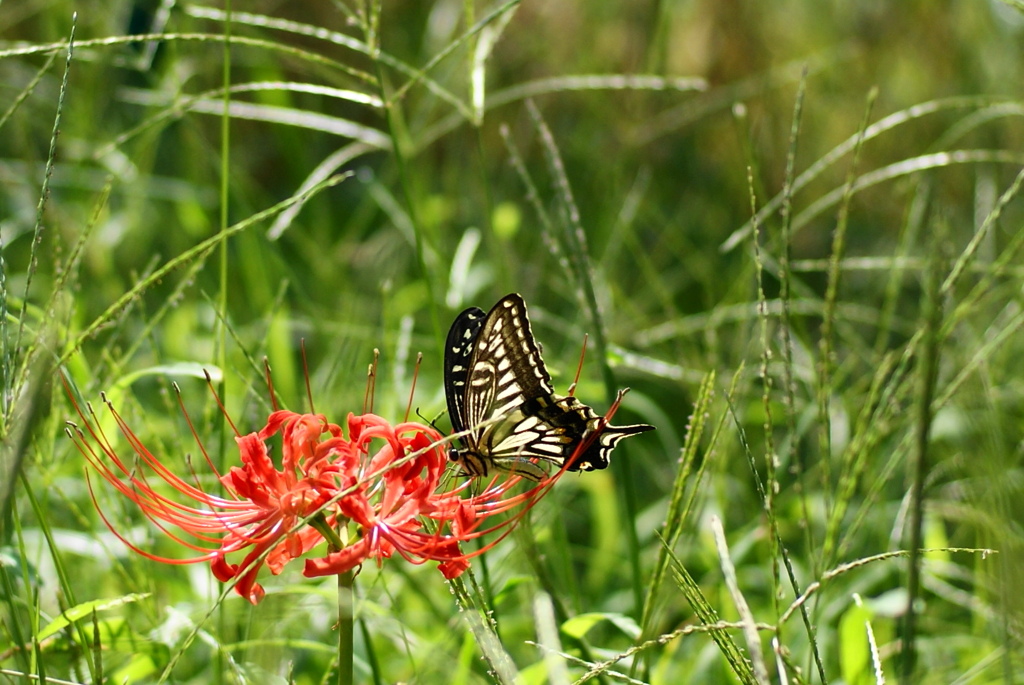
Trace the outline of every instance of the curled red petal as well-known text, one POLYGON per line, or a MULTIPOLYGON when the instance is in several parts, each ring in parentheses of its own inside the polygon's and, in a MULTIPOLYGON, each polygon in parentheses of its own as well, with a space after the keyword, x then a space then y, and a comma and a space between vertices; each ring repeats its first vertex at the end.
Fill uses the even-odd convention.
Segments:
POLYGON ((279 410, 274 412, 268 417, 268 421, 264 428, 259 431, 259 439, 263 440, 277 433, 281 428, 285 421, 295 416, 295 413, 287 410, 279 410))
POLYGON ((440 562, 438 568, 446 579, 451 580, 457 577, 470 567, 469 561, 464 558, 460 558, 452 560, 440 562))
POLYGON ((365 561, 369 555, 370 547, 368 539, 363 538, 343 549, 329 554, 324 558, 306 560, 303 575, 312 578, 338 574, 351 570, 365 561))
POLYGON ((223 555, 217 555, 211 562, 211 570, 214 575, 219 581, 226 582, 234 577, 238 569, 237 565, 229 564, 223 555))

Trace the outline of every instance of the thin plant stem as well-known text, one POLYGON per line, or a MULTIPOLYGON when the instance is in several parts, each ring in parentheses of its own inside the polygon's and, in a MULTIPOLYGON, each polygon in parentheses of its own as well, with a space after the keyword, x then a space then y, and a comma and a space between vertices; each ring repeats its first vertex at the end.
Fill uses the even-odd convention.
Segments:
MULTIPOLYGON (((900 676, 901 682, 912 683, 916 665, 916 652, 915 637, 917 618, 915 604, 920 592, 923 530, 924 492, 924 482, 928 472, 929 440, 933 417, 933 401, 936 390, 936 374, 941 340, 939 332, 942 324, 942 297, 939 282, 941 255, 933 253, 926 291, 924 333, 920 360, 918 366, 918 382, 919 394, 916 404, 916 418, 914 430, 914 455, 910 465, 909 550, 907 589, 907 606, 905 616, 903 640, 904 650, 901 661, 900 676)), ((934 244, 942 246, 941 234, 934 244)))
MULTIPOLYGON (((754 261, 758 304, 761 351, 760 375, 762 384, 762 402, 765 414, 764 428, 765 438, 766 485, 759 480, 753 458, 741 429, 740 438, 748 455, 755 484, 761 497, 775 544, 771 549, 773 580, 775 588, 774 601, 776 616, 780 610, 781 592, 779 557, 784 565, 793 591, 797 596, 801 593, 792 562, 781 536, 774 503, 777 483, 775 474, 778 467, 778 458, 775 451, 771 402, 772 380, 769 374, 769 363, 771 356, 767 326, 767 302, 763 285, 763 272, 762 253, 759 242, 760 228, 756 222, 753 234, 754 261)), ((811 647, 810 652, 821 683, 827 682, 809 615, 805 609, 801 607, 801 614, 811 647)), ((756 218, 756 198, 753 194, 753 172, 748 167, 748 184, 751 194, 751 207, 756 218)))
POLYGON ((353 589, 355 576, 353 570, 338 574, 338 676, 337 681, 338 685, 350 685, 354 683, 353 660, 354 620, 354 596, 353 589))
POLYGON ((428 269, 424 253, 424 226, 420 220, 411 177, 411 170, 407 162, 403 148, 403 139, 406 135, 401 120, 400 99, 396 97, 394 101, 389 102, 385 75, 378 48, 370 52, 376 71, 376 83, 380 100, 385 103, 384 112, 387 129, 390 135, 392 151, 406 205, 406 211, 413 229, 415 240, 414 246, 417 267, 427 292, 427 298, 437 349, 443 349, 442 342, 443 338, 432 274, 428 269))
MULTIPOLYGON (((353 569, 337 575, 338 593, 338 614, 337 629, 338 633, 337 680, 338 685, 351 685, 354 681, 353 665, 354 623, 354 597, 353 590, 355 574, 353 569)), ((339 551, 346 546, 344 525, 339 532, 329 525, 324 514, 320 511, 308 523, 327 540, 329 548, 333 553, 339 551)))
MULTIPOLYGON (((863 135, 869 124, 871 110, 878 96, 878 89, 870 90, 862 120, 858 142, 854 149, 847 177, 847 191, 840 206, 833 237, 819 344, 818 375, 819 450, 820 456, 822 491, 826 511, 831 510, 832 486, 832 443, 831 396, 836 364, 835 353, 835 320, 841 272, 841 263, 845 253, 850 204, 863 135)), ((830 560, 824 559, 823 563, 827 565, 830 560)))
MULTIPOLYGON (((794 475, 794 484, 800 504, 804 522, 810 522, 811 518, 805 474, 807 470, 804 453, 799 449, 799 435, 796 424, 796 386, 794 371, 793 319, 791 309, 793 284, 790 266, 792 245, 793 217, 792 201, 796 159, 808 74, 806 66, 797 91, 794 108, 786 166, 778 265, 778 275, 780 283, 779 299, 782 305, 780 321, 780 329, 782 361, 782 399, 788 437, 786 444, 786 461, 794 475)), ((806 550, 815 550, 816 546, 812 537, 812 526, 806 524, 803 528, 806 550)), ((813 554, 809 555, 814 574, 819 573, 819 562, 813 554)), ((778 491, 778 481, 769 483, 769 492, 778 491)), ((781 592, 781 587, 776 583, 776 590, 781 592)))
MULTIPOLYGON (((617 392, 617 385, 608 360, 608 344, 594 286, 594 278, 587 241, 580 212, 573 195, 566 170, 552 133, 533 100, 527 100, 527 109, 540 137, 550 171, 555 180, 556 193, 562 204, 563 222, 563 239, 566 257, 586 311, 589 317, 600 370, 607 397, 610 402, 617 392)), ((640 507, 634 482, 633 469, 616 465, 616 476, 621 482, 621 495, 625 509, 624 526, 631 572, 634 616, 639 620, 643 612, 644 601, 639 534, 636 527, 640 507)))
MULTIPOLYGON (((219 227, 221 233, 229 226, 229 217, 231 101, 231 22, 232 5, 231 0, 225 0, 226 17, 222 50, 223 110, 220 121, 221 126, 220 152, 221 162, 219 227)), ((227 316, 228 269, 229 259, 228 242, 219 244, 218 277, 218 307, 223 316, 218 318, 214 342, 216 359, 221 368, 226 368, 227 356, 226 347, 227 341, 226 324, 223 319, 227 316)), ((220 453, 220 472, 226 471, 228 457, 225 448, 225 421, 218 421, 215 428, 217 449, 220 453)), ((224 682, 225 667, 223 650, 217 650, 217 682, 224 682)), ((228 618, 222 603, 217 614, 220 633, 225 635, 228 618)), ((217 390, 219 396, 227 396, 225 380, 222 375, 217 390)))
MULTIPOLYGON (((39 253, 43 238, 45 212, 51 191, 51 182, 58 150, 57 145, 60 132, 65 100, 69 87, 69 78, 75 47, 75 33, 77 26, 77 12, 72 17, 72 24, 66 47, 67 51, 59 94, 36 212, 30 246, 28 267, 25 273, 23 294, 16 332, 12 346, 8 347, 8 333, 6 329, 8 314, 6 276, 0 274, 0 296, 3 300, 0 310, 0 336, 3 340, 3 380, 0 384, 0 408, 3 412, 2 434, 6 432, 6 426, 13 416, 15 389, 22 385, 30 367, 31 350, 22 354, 23 362, 17 374, 13 373, 15 364, 14 360, 21 350, 33 279, 38 267, 39 253)), ((5 272, 4 266, 0 262, 0 272, 5 272)))

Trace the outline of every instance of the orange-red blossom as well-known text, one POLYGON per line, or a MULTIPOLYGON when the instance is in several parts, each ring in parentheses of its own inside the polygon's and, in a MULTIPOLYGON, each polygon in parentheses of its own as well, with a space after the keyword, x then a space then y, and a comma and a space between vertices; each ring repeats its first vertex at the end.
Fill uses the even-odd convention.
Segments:
POLYGON ((226 494, 212 494, 201 487, 193 471, 191 482, 183 479, 153 455, 111 406, 111 411, 134 456, 128 463, 122 459, 96 423, 78 409, 86 428, 68 431, 91 466, 167 535, 199 555, 183 559, 162 557, 137 547, 120 534, 100 511, 107 526, 129 547, 152 560, 176 564, 210 561, 213 574, 222 582, 235 581, 234 591, 256 604, 265 594, 256 577, 263 564, 276 576, 288 562, 329 543, 305 559, 304 576, 315 577, 347 572, 373 557, 379 563, 397 553, 414 564, 434 560, 446 578, 455 578, 469 566, 469 559, 492 546, 509 532, 519 516, 506 517, 486 530, 481 526, 488 516, 524 505, 516 514, 522 514, 559 474, 519 494, 511 493, 519 478, 494 479, 484 491, 470 495, 467 480, 453 490, 445 490, 441 478, 448 462, 441 435, 430 426, 409 422, 393 426, 376 414, 348 415, 347 433, 320 414, 300 414, 286 410, 273 411, 261 431, 237 436, 241 465, 220 476, 200 443, 207 467, 216 474, 226 494), (460 543, 504 528, 502 535, 469 553, 461 552, 460 543), (281 433, 281 468, 277 468, 268 446, 268 439, 281 433), (228 561, 236 553, 246 552, 241 561, 228 561), (167 497, 168 487, 181 497, 167 497))

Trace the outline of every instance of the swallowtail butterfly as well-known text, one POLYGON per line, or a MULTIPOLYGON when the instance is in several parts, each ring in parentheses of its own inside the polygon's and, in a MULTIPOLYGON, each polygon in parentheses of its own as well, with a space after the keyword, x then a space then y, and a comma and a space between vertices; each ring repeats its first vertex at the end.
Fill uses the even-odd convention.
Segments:
POLYGON ((602 417, 575 397, 556 394, 532 333, 525 303, 520 295, 513 293, 504 297, 487 313, 476 307, 466 309, 454 320, 447 337, 444 362, 445 393, 453 431, 463 433, 461 449, 451 448, 449 458, 460 465, 467 476, 486 476, 494 469, 508 471, 537 482, 548 474, 537 462, 549 462, 560 468, 574 455, 579 444, 600 429, 587 448, 565 468, 573 471, 603 469, 608 466, 610 453, 622 438, 655 429, 652 425, 602 426, 602 417))

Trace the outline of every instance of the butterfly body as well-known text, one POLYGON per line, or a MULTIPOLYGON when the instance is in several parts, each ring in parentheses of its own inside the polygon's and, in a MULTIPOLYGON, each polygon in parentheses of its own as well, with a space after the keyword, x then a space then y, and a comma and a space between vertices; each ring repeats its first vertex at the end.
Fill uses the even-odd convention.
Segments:
POLYGON ((464 310, 456 319, 449 331, 445 353, 445 392, 453 429, 461 435, 462 448, 451 447, 448 455, 469 476, 488 476, 493 470, 508 471, 535 481, 545 478, 547 472, 538 462, 546 462, 575 471, 607 468, 610 452, 621 439, 654 428, 645 424, 617 427, 606 425, 602 418, 575 397, 556 394, 531 330, 525 303, 517 293, 502 298, 487 314, 475 307, 464 310), (582 452, 578 448, 584 440, 589 443, 582 452))

